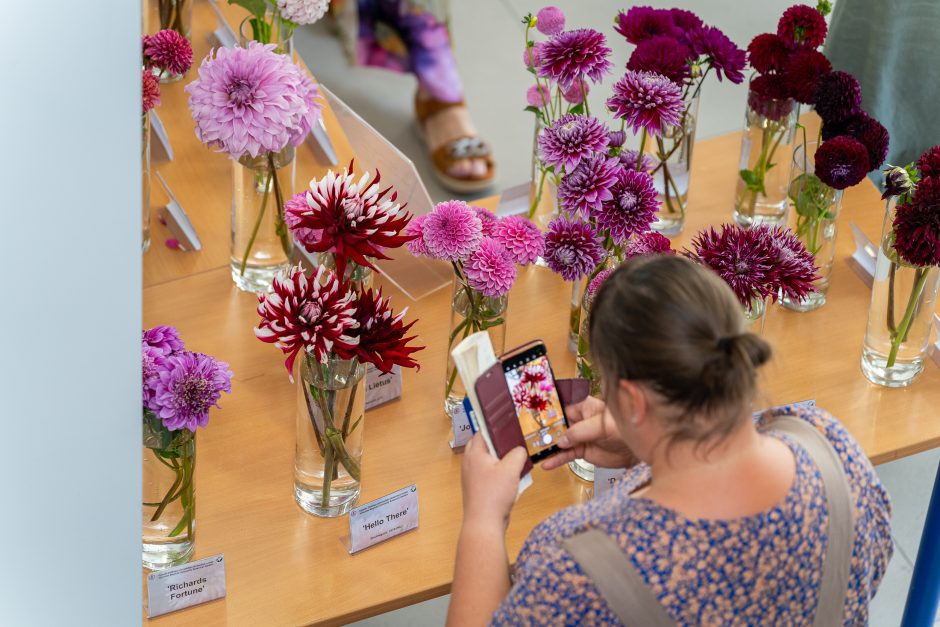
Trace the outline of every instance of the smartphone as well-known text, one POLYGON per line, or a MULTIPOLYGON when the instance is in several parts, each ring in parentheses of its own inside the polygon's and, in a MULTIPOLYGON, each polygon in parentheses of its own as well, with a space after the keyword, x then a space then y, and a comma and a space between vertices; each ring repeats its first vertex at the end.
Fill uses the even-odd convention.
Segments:
POLYGON ((536 463, 559 451, 558 441, 568 428, 568 423, 544 343, 536 341, 501 357, 503 371, 531 462, 536 463))

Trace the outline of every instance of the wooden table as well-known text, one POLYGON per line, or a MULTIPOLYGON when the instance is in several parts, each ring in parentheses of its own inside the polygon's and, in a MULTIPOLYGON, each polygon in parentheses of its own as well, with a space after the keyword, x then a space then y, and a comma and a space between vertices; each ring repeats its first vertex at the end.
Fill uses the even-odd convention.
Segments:
MULTIPOLYGON (((415 482, 420 489, 420 529, 350 557, 339 539, 348 533, 348 518, 320 519, 306 514, 293 502, 292 485, 296 389, 289 383, 281 352, 254 339, 256 296, 235 289, 227 266, 231 166, 224 156, 212 154, 195 140, 181 86, 165 86, 161 112, 177 152, 176 161, 160 168, 193 220, 205 247, 199 254, 170 251, 161 245, 167 233, 156 225, 152 250, 144 256, 144 327, 161 324, 176 325, 188 347, 227 361, 235 374, 231 393, 211 415, 209 427, 198 434, 196 559, 223 552, 227 558, 227 598, 152 620, 158 625, 276 625, 343 624, 448 593, 461 514, 459 471, 461 456, 449 450, 450 426, 442 410, 450 293, 445 288, 414 304, 380 277, 379 281, 399 309, 410 304, 410 317, 421 318, 414 328, 427 348, 418 355, 423 368, 405 374, 402 399, 367 413, 361 503, 415 482)), ((765 334, 775 348, 775 358, 762 374, 760 407, 812 398, 843 421, 876 464, 940 446, 940 422, 935 417, 940 401, 940 370, 931 364, 911 389, 889 390, 867 383, 858 367, 870 293, 843 261, 854 249, 848 224, 852 221, 877 240, 884 208, 874 187, 867 181, 846 192, 829 303, 818 311, 799 315, 776 306, 769 308, 765 334)), ((523 269, 509 299, 507 348, 537 337, 545 340, 558 376, 574 375, 574 359, 566 347, 570 287, 544 268, 523 269)), ((680 248, 703 226, 730 221, 741 135, 735 133, 697 143, 686 232, 673 243, 680 248)), ((535 469, 533 487, 523 494, 514 510, 507 537, 509 551, 514 557, 531 528, 556 510, 591 497, 592 488, 564 470, 548 473, 535 469)), ((206 53, 205 33, 215 28, 207 3, 194 3, 194 36, 197 60, 206 53)), ((326 166, 301 149, 297 182, 321 175, 326 166)), ((343 164, 353 154, 327 111, 327 125, 343 164)), ((479 203, 493 208, 495 198, 479 203)), ((237 10, 222 6, 229 16, 237 10)))

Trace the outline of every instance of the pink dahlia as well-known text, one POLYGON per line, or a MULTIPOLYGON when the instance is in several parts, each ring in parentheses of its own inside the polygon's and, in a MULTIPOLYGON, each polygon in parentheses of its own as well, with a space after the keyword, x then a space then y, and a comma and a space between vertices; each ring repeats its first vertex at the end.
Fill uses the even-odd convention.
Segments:
POLYGON ((605 281, 607 280, 614 271, 613 269, 607 269, 600 272, 591 280, 586 289, 586 293, 589 301, 595 297, 605 281))
POLYGON ((483 237, 492 236, 496 228, 500 221, 499 217, 494 213, 483 207, 477 206, 471 206, 476 216, 480 219, 482 228, 483 237))
POLYGON ((633 234, 647 231, 654 220, 659 204, 652 176, 648 173, 621 167, 618 171, 611 191, 613 198, 602 203, 600 207, 591 212, 598 227, 609 234, 615 244, 619 246, 626 242, 633 234))
POLYGON ((869 162, 868 151, 864 144, 849 136, 837 136, 822 143, 817 150, 815 156, 815 174, 825 184, 835 189, 842 190, 855 185, 859 183, 871 169, 869 162))
POLYGON ((493 237, 504 246, 515 263, 524 266, 535 262, 542 254, 544 250, 544 240, 538 227, 529 220, 520 216, 509 216, 500 220, 493 233, 493 237))
POLYGON ((614 95, 607 100, 607 107, 619 118, 623 118, 635 133, 641 128, 645 128, 650 135, 657 136, 662 133, 665 127, 679 125, 684 110, 680 87, 666 77, 656 73, 627 71, 625 75, 613 86, 614 95))
POLYGON ((213 406, 217 407, 222 392, 230 392, 232 374, 227 364, 203 354, 185 351, 164 358, 163 362, 157 372, 150 380, 152 394, 148 408, 158 416, 168 430, 173 431, 185 428, 193 432, 199 427, 207 426, 209 409, 213 406))
POLYGON ((547 106, 551 99, 551 93, 545 85, 531 85, 526 92, 526 101, 529 106, 540 108, 547 106))
POLYGON ((547 165, 556 167, 556 172, 560 172, 563 167, 569 173, 582 161, 595 153, 604 151, 608 144, 608 128, 596 118, 575 114, 564 114, 549 127, 542 129, 538 136, 539 155, 547 165))
POLYGON ((151 347, 156 350, 161 356, 168 356, 184 349, 184 344, 181 339, 178 332, 174 327, 166 326, 157 326, 142 332, 142 345, 151 347))
POLYGON ((618 172, 621 168, 617 158, 608 157, 604 154, 595 154, 587 158, 582 159, 576 168, 562 177, 558 190, 558 200, 562 208, 570 212, 581 211, 586 217, 593 210, 600 208, 601 204, 614 198, 610 189, 615 183, 618 172))
POLYGON ((197 137, 204 143, 237 159, 247 154, 254 158, 263 153, 278 152, 290 144, 299 145, 319 118, 320 110, 316 102, 317 90, 306 74, 285 55, 274 53, 274 44, 264 45, 252 41, 244 48, 219 48, 210 53, 200 65, 198 78, 184 88, 190 94, 189 104, 196 126, 197 137))
POLYGON ((392 310, 389 297, 383 300, 381 290, 374 291, 370 288, 362 292, 356 302, 355 317, 359 325, 351 334, 358 338, 358 342, 353 351, 360 362, 374 364, 381 372, 388 373, 397 365, 406 368, 419 368, 418 363, 411 355, 425 347, 408 345, 416 336, 405 337, 415 322, 403 323, 406 310, 396 315, 392 310))
POLYGON ((469 287, 488 297, 497 298, 507 294, 515 281, 516 271, 512 256, 499 241, 491 237, 484 237, 477 248, 469 255, 464 263, 464 269, 469 287))
POLYGON ((282 17, 298 25, 308 25, 314 23, 324 16, 329 8, 329 0, 276 0, 278 11, 282 17))
POLYGON ((675 254, 671 247, 671 242, 667 237, 657 232, 652 231, 648 231, 643 233, 639 233, 630 240, 624 250, 624 259, 640 256, 659 254, 675 254))
POLYGON ((792 48, 815 49, 822 45, 825 40, 827 32, 827 27, 825 19, 819 11, 807 5, 795 5, 785 11, 778 22, 777 35, 792 48))
POLYGON ((561 9, 553 6, 547 6, 538 11, 536 18, 537 18, 536 27, 542 34, 550 36, 556 35, 560 33, 564 30, 565 22, 565 16, 561 9))
POLYGON ((531 46, 527 46, 524 52, 523 59, 525 67, 531 69, 537 68, 541 62, 541 43, 536 42, 531 46))
POLYGON ((613 64, 607 59, 611 52, 602 33, 592 29, 577 29, 560 33, 542 44, 541 53, 541 63, 539 67, 539 75, 549 77, 566 86, 588 78, 598 84, 609 71, 613 64))
POLYGON ((412 218, 397 201, 397 192, 390 192, 392 187, 380 188, 381 175, 377 172, 373 180, 367 171, 357 180, 351 163, 340 175, 330 170, 321 180, 312 179, 305 200, 306 208, 301 205, 285 206, 285 214, 289 211, 292 215, 284 220, 293 231, 308 229, 320 233, 320 238, 303 237, 302 243, 309 252, 330 252, 336 257, 336 272, 344 277, 347 259, 378 271, 370 259, 389 259, 383 250, 400 247, 413 237, 401 232, 412 218))
POLYGON ((767 73, 781 73, 787 64, 788 58, 792 53, 781 38, 775 34, 765 33, 754 37, 748 46, 747 53, 750 64, 756 71, 762 74, 767 73))
POLYGON ((453 262, 465 259, 479 244, 483 236, 481 220, 467 203, 455 200, 437 203, 433 211, 428 215, 422 224, 425 247, 430 257, 453 262))
POLYGON ((349 358, 354 352, 359 339, 353 333, 357 327, 355 293, 343 287, 334 274, 321 265, 318 269, 315 277, 309 278, 304 274, 302 267, 298 265, 277 274, 272 283, 272 293, 260 293, 257 311, 262 320, 254 331, 257 338, 265 343, 272 343, 288 355, 285 365, 292 380, 293 363, 298 353, 303 352, 323 363, 329 354, 335 354, 349 358))
POLYGON ((160 104, 160 100, 159 79, 147 68, 142 69, 142 112, 146 113, 156 106, 160 104))
POLYGON ((564 217, 557 217, 550 222, 545 237, 545 246, 544 257, 549 268, 562 276, 565 280, 573 281, 589 275, 604 258, 605 251, 591 225, 585 222, 573 222, 564 217))
POLYGON ((635 48, 627 63, 627 69, 635 71, 646 71, 661 74, 678 84, 682 84, 691 74, 689 59, 693 56, 691 50, 674 38, 667 36, 656 36, 642 42, 635 48))
POLYGON ((302 191, 297 193, 285 202, 284 207, 284 220, 297 242, 306 248, 311 250, 323 239, 323 232, 319 229, 308 228, 303 225, 303 215, 310 211, 310 207, 307 203, 307 191, 302 191))
POLYGON ((708 57, 712 66, 716 71, 717 76, 720 82, 723 75, 733 83, 740 84, 744 79, 743 69, 746 65, 746 54, 729 38, 718 28, 707 26, 702 26, 689 32, 688 37, 691 48, 695 54, 708 57))
POLYGON ((817 112, 825 124, 842 121, 858 113, 861 109, 861 89, 857 80, 854 76, 846 72, 834 71, 819 78, 814 96, 814 102, 817 112))
MULTIPOLYGON (((615 30, 624 37, 630 43, 637 45, 656 36, 668 36, 676 39, 683 34, 683 30, 677 27, 673 14, 668 10, 654 9, 648 6, 634 6, 626 12, 620 12, 615 19, 615 30)), ((682 22, 687 22, 687 16, 681 16, 682 22)))
POLYGON ((430 256, 424 241, 423 225, 428 215, 415 216, 406 227, 403 232, 406 235, 414 237, 405 244, 409 251, 413 256, 418 257, 430 256))
POLYGON ((788 92, 799 102, 811 105, 814 101, 816 92, 820 79, 832 71, 831 63, 824 55, 816 50, 800 50, 792 54, 788 63, 784 69, 783 76, 788 92))
POLYGON ((151 407, 154 393, 153 388, 154 379, 161 369, 165 367, 165 359, 166 355, 153 346, 144 343, 142 346, 142 405, 149 410, 151 407))
POLYGON ((940 177, 940 144, 929 149, 920 156, 917 162, 917 168, 922 177, 940 177))
POLYGON ((143 37, 143 52, 145 59, 145 65, 149 65, 178 76, 184 74, 190 69, 193 59, 192 47, 187 39, 172 29, 164 29, 152 35, 143 37))
POLYGON ((590 89, 587 83, 581 82, 577 82, 567 86, 561 85, 562 96, 567 103, 575 105, 583 103, 585 98, 585 95, 590 93, 590 89))

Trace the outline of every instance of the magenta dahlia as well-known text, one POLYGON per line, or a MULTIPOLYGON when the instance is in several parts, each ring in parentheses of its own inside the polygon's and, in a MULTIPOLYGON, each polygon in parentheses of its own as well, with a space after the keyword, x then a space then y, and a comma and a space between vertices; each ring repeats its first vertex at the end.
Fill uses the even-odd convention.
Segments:
POLYGON ((466 202, 452 200, 437 204, 423 222, 422 228, 426 251, 430 257, 453 262, 465 259, 479 244, 483 236, 481 220, 466 202))
POLYGON ((816 291, 813 282, 818 278, 814 255, 810 253, 803 243, 790 229, 777 226, 773 227, 762 225, 758 227, 768 240, 776 254, 776 262, 773 269, 775 288, 772 297, 775 301, 779 292, 791 299, 800 300, 809 294, 816 291))
POLYGON ((160 104, 159 79, 149 69, 145 68, 142 71, 142 113, 146 113, 156 106, 160 104))
POLYGON ((637 150, 627 149, 621 152, 619 158, 622 165, 632 169, 637 169, 638 159, 640 164, 639 170, 645 172, 652 174, 657 165, 656 159, 644 152, 640 158, 637 150))
POLYGON ((559 203, 562 208, 570 212, 581 212, 586 216, 593 210, 598 209, 604 201, 612 200, 613 196, 610 190, 616 180, 617 172, 621 169, 617 158, 608 157, 604 154, 599 153, 581 160, 576 168, 563 176, 557 192, 559 203))
POLYGON ((648 231, 643 233, 639 233, 630 240, 624 250, 624 258, 626 259, 638 256, 642 256, 658 254, 670 254, 674 255, 675 251, 671 247, 671 242, 666 236, 654 231, 648 231))
POLYGON ((753 68, 760 73, 781 73, 787 64, 789 57, 792 53, 781 38, 775 34, 765 33, 754 37, 748 46, 747 51, 748 60, 753 68))
POLYGON ((590 224, 585 222, 573 222, 564 217, 557 217, 550 222, 545 237, 545 246, 544 257, 549 268, 562 276, 565 280, 572 281, 588 276, 603 259, 605 251, 590 224))
POLYGON ((538 11, 536 18, 537 18, 536 27, 538 31, 545 35, 551 36, 559 34, 564 30, 565 22, 565 16, 561 9, 553 6, 547 6, 538 11))
POLYGON ((142 403, 144 407, 149 409, 151 407, 154 394, 153 384, 154 378, 165 365, 165 354, 155 347, 144 343, 142 346, 142 403))
POLYGON ((175 431, 184 428, 194 432, 199 427, 206 427, 208 420, 208 412, 213 405, 217 407, 222 392, 230 392, 232 374, 227 365, 206 355, 187 351, 165 357, 160 367, 150 380, 152 392, 148 407, 160 419, 168 430, 175 431))
POLYGON ((746 54, 729 38, 718 28, 707 26, 702 26, 691 31, 687 35, 692 51, 698 55, 704 55, 710 59, 711 67, 715 69, 719 82, 723 75, 734 84, 740 84, 744 79, 743 69, 746 65, 746 54))
POLYGON ((608 144, 608 128, 596 118, 575 114, 564 114, 549 127, 543 129, 538 136, 538 145, 541 158, 547 165, 556 167, 556 172, 560 172, 562 167, 569 173, 583 160, 595 153, 604 151, 608 144))
POLYGON ((179 75, 185 74, 191 67, 193 59, 192 47, 187 39, 172 29, 164 29, 152 35, 145 36, 143 40, 143 50, 145 65, 149 65, 172 74, 179 75))
POLYGON ((359 341, 354 332, 357 327, 355 293, 342 286, 336 276, 324 266, 319 266, 316 275, 311 278, 304 274, 302 267, 298 265, 277 274, 273 280, 271 293, 260 293, 257 311, 262 321, 254 330, 256 337, 263 342, 272 343, 288 355, 285 365, 292 380, 293 364, 298 353, 303 352, 324 363, 328 355, 335 353, 348 358, 352 356, 359 341))
POLYGON ((672 37, 666 36, 656 36, 639 43, 631 55, 626 66, 628 70, 652 72, 663 75, 679 85, 692 75, 688 60, 693 56, 691 51, 685 46, 672 37))
POLYGON ((538 227, 529 220, 520 216, 508 216, 501 219, 494 229, 492 236, 504 246, 515 263, 524 266, 533 263, 544 253, 544 240, 538 227))
POLYGON ((869 162, 868 151, 864 144, 849 136, 837 136, 822 143, 817 150, 815 156, 815 173, 823 183, 835 189, 842 190, 855 185, 860 182, 871 169, 869 162))
POLYGON ((687 32, 699 27, 702 26, 702 20, 694 13, 687 10, 676 8, 670 8, 669 12, 676 27, 683 32, 687 32))
POLYGON ((608 147, 613 148, 621 148, 626 141, 627 136, 625 131, 609 131, 607 135, 607 143, 608 147))
POLYGON ((792 48, 801 48, 816 49, 824 43, 827 32, 827 27, 825 19, 821 13, 814 8, 806 5, 795 5, 785 11, 778 22, 777 35, 792 48))
POLYGON ((178 332, 174 327, 166 326, 157 326, 142 332, 142 344, 153 349, 162 356, 168 356, 184 349, 184 344, 181 339, 178 332))
POLYGON ((814 102, 817 112, 825 124, 842 121, 858 113, 861 109, 861 89, 856 78, 847 72, 834 71, 819 78, 814 96, 814 102))
POLYGON ((551 99, 551 94, 547 86, 543 85, 531 85, 526 92, 526 101, 529 106, 540 108, 547 106, 551 99))
POLYGON ((665 127, 679 125, 684 109, 680 87, 666 77, 656 73, 628 71, 613 87, 613 96, 607 100, 607 105, 617 118, 621 118, 637 133, 643 127, 652 136, 660 135, 665 127))
POLYGON ((560 84, 567 86, 588 78, 598 84, 609 71, 612 65, 608 58, 611 52, 602 33, 592 29, 578 29, 562 32, 542 44, 539 74, 554 79, 560 84))
POLYGON ((497 239, 490 237, 484 237, 477 248, 469 255, 464 263, 464 269, 469 287, 488 297, 497 298, 507 294, 515 281, 516 271, 512 256, 497 239))
POLYGON ((471 208, 475 214, 481 221, 482 233, 484 237, 492 236, 500 221, 499 217, 494 213, 483 207, 477 206, 471 206, 471 208))
POLYGON ((405 228, 403 234, 414 237, 405 244, 412 256, 421 257, 430 256, 424 241, 424 234, 423 225, 428 215, 421 215, 413 218, 405 228))
POLYGON ((928 204, 918 201, 916 192, 912 203, 901 204, 897 206, 893 224, 895 239, 895 248, 902 260, 914 266, 940 266, 940 204, 928 204))
POLYGON ((410 346, 409 344, 416 336, 406 337, 415 321, 406 324, 402 323, 407 310, 396 315, 392 310, 389 298, 382 299, 381 289, 374 291, 370 288, 360 293, 356 303, 355 318, 359 326, 350 333, 359 340, 352 351, 360 362, 373 364, 383 373, 391 372, 395 365, 407 368, 419 368, 418 362, 410 355, 423 349, 423 346, 410 346))
POLYGON ((622 167, 617 172, 616 180, 610 190, 613 196, 611 200, 603 202, 600 207, 591 212, 599 228, 608 233, 616 245, 622 245, 634 234, 647 231, 654 220, 659 204, 652 176, 648 173, 622 167))
POLYGON ((605 269, 598 273, 589 283, 586 288, 587 297, 590 302, 595 297, 603 284, 615 270, 611 269, 605 269))
POLYGON ((813 104, 820 79, 832 71, 831 63, 824 55, 816 50, 809 49, 795 51, 791 56, 789 62, 784 69, 783 76, 787 89, 798 102, 805 104, 813 104))
POLYGON ((940 177, 940 144, 929 149, 920 156, 917 162, 916 166, 922 177, 940 177))
MULTIPOLYGON (((615 19, 615 30, 620 34, 630 43, 636 45, 658 36, 665 36, 677 38, 683 34, 682 30, 677 26, 672 13, 668 10, 654 9, 648 6, 634 6, 625 12, 621 11, 615 19)), ((688 22, 686 16, 681 16, 682 22, 688 22)))

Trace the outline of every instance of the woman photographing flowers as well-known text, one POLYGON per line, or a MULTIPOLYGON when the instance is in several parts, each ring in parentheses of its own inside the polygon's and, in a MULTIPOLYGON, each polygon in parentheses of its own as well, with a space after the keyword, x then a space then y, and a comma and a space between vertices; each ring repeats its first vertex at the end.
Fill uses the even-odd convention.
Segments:
POLYGON ((464 521, 458 544, 449 623, 702 625, 707 624, 829 625, 867 623, 868 604, 883 576, 891 554, 890 501, 862 450, 841 424, 821 409, 786 407, 752 418, 758 368, 770 359, 771 348, 763 338, 745 331, 740 307, 728 286, 709 270, 680 257, 662 255, 630 259, 603 282, 593 302, 590 330, 593 363, 602 371, 603 395, 566 409, 572 426, 559 444, 567 450, 545 461, 545 469, 559 468, 578 456, 601 466, 627 468, 627 476, 604 495, 556 513, 532 530, 509 575, 504 535, 526 454, 520 448, 497 461, 477 438, 468 445, 463 466, 464 521))

